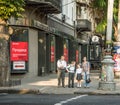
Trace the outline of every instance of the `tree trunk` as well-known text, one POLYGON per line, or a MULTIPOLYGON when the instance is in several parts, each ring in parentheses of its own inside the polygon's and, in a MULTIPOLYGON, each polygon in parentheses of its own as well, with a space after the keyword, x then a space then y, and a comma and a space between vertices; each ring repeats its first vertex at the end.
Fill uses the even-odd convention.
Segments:
POLYGON ((8 86, 10 73, 9 74, 10 70, 9 58, 9 54, 8 39, 9 39, 8 28, 6 24, 7 23, 1 20, 0 21, 0 86, 8 86))
POLYGON ((9 54, 8 48, 8 44, 7 40, 3 39, 0 39, 0 86, 6 86, 9 81, 9 55, 8 52, 9 54))
POLYGON ((120 0, 119 0, 119 4, 118 15, 118 30, 117 41, 119 41, 120 43, 120 0))

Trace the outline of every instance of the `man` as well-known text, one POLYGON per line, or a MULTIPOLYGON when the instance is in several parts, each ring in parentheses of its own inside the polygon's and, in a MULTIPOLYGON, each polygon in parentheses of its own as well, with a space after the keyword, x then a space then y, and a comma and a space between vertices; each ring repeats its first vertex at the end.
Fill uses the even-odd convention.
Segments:
POLYGON ((59 88, 62 80, 62 87, 66 88, 65 87, 65 72, 67 64, 65 60, 63 59, 65 59, 64 56, 60 56, 62 57, 57 61, 57 65, 58 75, 58 86, 59 88))

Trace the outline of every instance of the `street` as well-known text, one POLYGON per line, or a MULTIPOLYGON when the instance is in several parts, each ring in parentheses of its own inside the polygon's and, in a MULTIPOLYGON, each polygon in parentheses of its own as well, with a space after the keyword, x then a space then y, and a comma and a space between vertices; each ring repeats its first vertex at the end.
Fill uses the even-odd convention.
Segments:
POLYGON ((84 95, 76 94, 78 95, 58 95, 38 94, 39 95, 35 94, 34 95, 32 94, 26 94, 22 95, 16 94, 0 94, 0 105, 102 105, 100 104, 105 105, 120 105, 120 96, 116 95, 112 96, 112 95, 84 95))

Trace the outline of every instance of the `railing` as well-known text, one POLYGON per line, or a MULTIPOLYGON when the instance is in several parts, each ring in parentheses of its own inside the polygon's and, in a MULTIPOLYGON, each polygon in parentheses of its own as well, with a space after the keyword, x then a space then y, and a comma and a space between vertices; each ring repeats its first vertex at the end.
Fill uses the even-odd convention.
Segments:
POLYGON ((54 12, 58 13, 56 12, 60 13, 62 9, 61 8, 61 0, 25 0, 28 5, 30 4, 31 5, 36 5, 40 8, 41 6, 41 10, 42 9, 47 11, 50 11, 54 13, 54 12), (42 6, 42 5, 43 5, 44 6, 42 6), (44 8, 45 8, 46 9, 44 9, 44 8))
POLYGON ((76 0, 76 2, 83 6, 85 6, 89 5, 89 0, 76 0))

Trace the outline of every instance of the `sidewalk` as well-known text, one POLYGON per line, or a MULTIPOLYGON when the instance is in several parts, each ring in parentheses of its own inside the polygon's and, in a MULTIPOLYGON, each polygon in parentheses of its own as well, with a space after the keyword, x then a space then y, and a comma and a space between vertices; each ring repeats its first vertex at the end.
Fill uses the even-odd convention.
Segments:
POLYGON ((114 91, 110 91, 98 90, 99 78, 98 76, 92 75, 91 76, 91 80, 92 80, 90 88, 83 88, 85 87, 80 88, 76 88, 76 79, 75 82, 75 88, 69 88, 67 87, 68 83, 68 73, 66 73, 65 83, 66 87, 67 88, 61 88, 63 87, 58 88, 57 85, 57 74, 55 73, 47 75, 40 77, 36 77, 38 76, 34 77, 30 78, 31 77, 25 78, 23 78, 21 82, 22 82, 21 85, 17 86, 9 87, 0 87, 0 93, 10 93, 25 94, 29 93, 34 94, 99 94, 104 95, 105 93, 105 95, 109 94, 116 95, 114 94, 120 95, 120 79, 115 79, 116 85, 116 90, 114 91))

